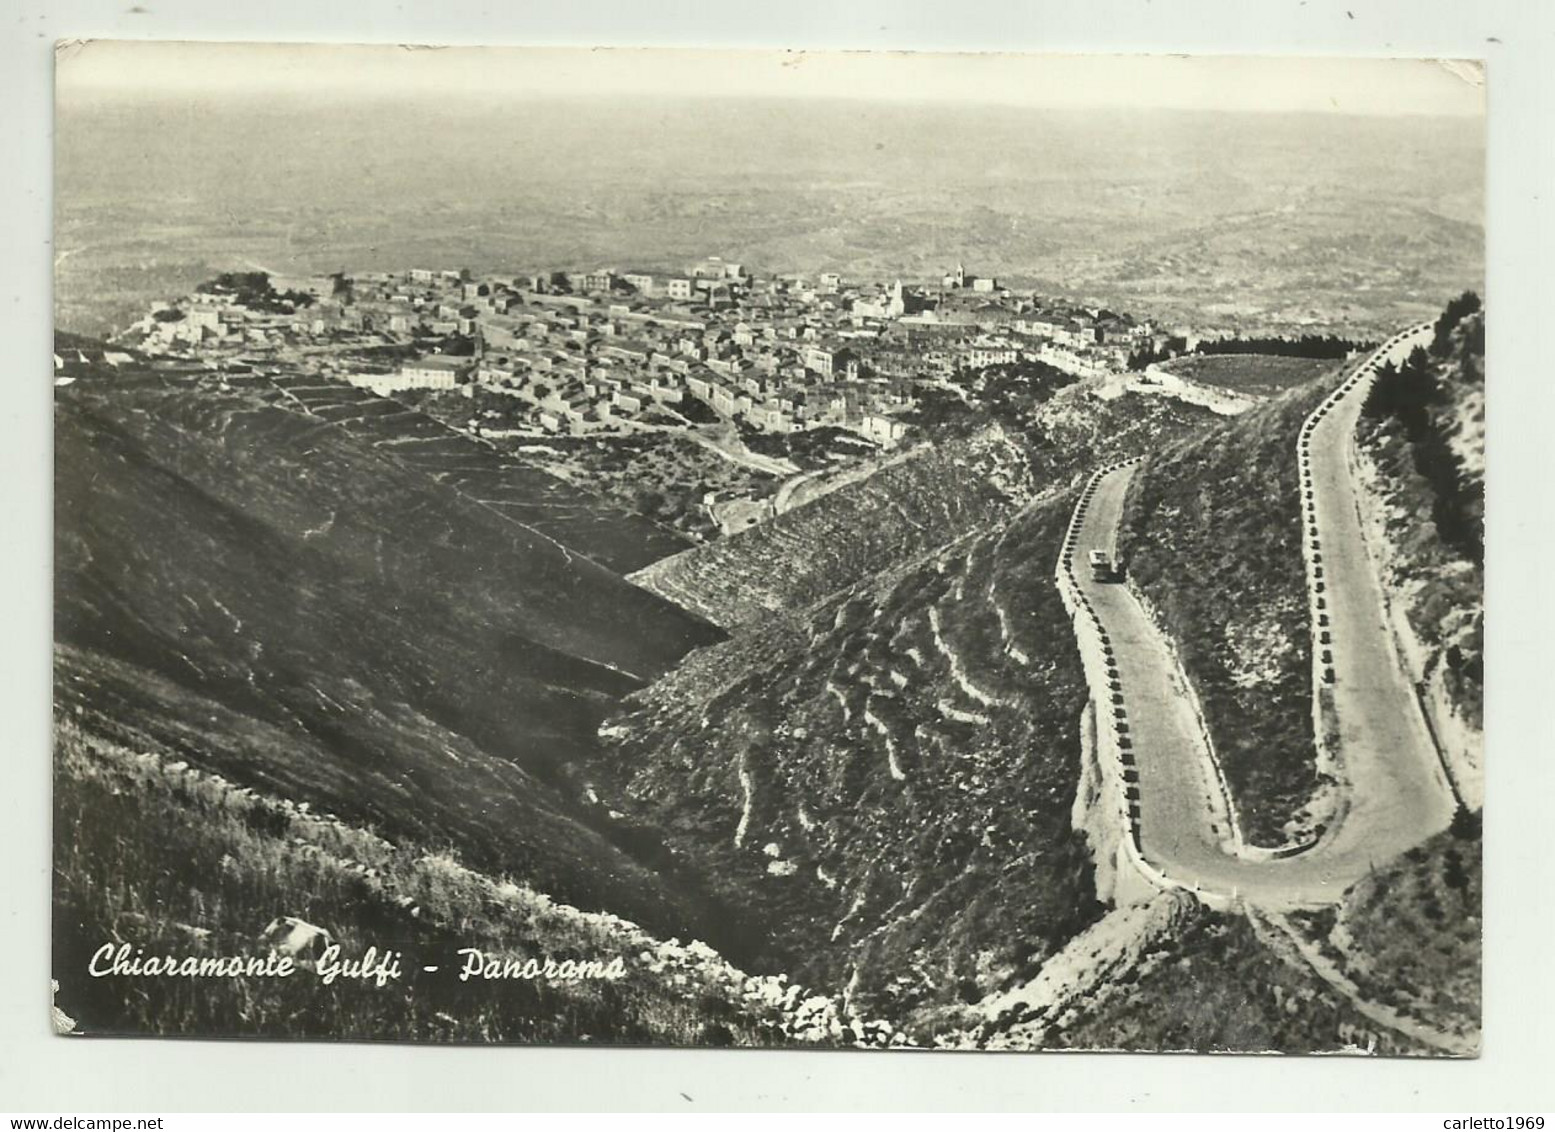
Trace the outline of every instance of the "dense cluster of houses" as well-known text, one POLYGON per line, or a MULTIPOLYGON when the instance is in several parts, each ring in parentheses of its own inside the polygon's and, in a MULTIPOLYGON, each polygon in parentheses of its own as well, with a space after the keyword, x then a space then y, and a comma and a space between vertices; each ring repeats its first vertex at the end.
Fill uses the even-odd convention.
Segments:
POLYGON ((198 294, 145 320, 146 348, 220 350, 310 358, 310 366, 387 394, 406 389, 486 389, 519 397, 535 427, 554 432, 617 430, 660 410, 659 421, 674 421, 690 401, 761 430, 784 433, 826 425, 846 428, 888 447, 906 432, 899 418, 923 383, 950 383, 967 372, 1036 359, 1084 377, 1123 369, 1130 352, 1152 340, 1152 327, 1110 312, 1044 303, 957 268, 931 286, 851 282, 836 272, 811 278, 754 275, 715 256, 673 274, 608 268, 540 275, 473 277, 468 271, 425 270, 270 280, 270 287, 287 300, 254 310, 227 293, 198 294), (360 365, 366 348, 377 348, 378 364, 360 365), (405 355, 392 365, 381 362, 385 349, 405 355))

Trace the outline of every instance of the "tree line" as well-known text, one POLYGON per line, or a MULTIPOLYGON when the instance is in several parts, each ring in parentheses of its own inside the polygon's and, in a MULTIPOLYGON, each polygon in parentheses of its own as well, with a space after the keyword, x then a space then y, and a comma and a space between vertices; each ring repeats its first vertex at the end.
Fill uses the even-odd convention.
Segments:
POLYGON ((1372 348, 1374 344, 1329 334, 1320 335, 1306 334, 1298 337, 1282 336, 1233 336, 1199 342, 1189 351, 1185 337, 1178 336, 1166 339, 1158 345, 1152 344, 1135 351, 1129 356, 1128 369, 1138 371, 1164 360, 1189 354, 1208 355, 1247 354, 1337 360, 1356 352, 1372 348))
POLYGON ((1455 342, 1454 330, 1480 311, 1479 298, 1470 292, 1451 303, 1437 323, 1431 347, 1416 347, 1400 367, 1389 363, 1380 368, 1362 410, 1365 416, 1382 424, 1394 423, 1407 442, 1414 467, 1427 484, 1432 496, 1432 519, 1440 537, 1454 551, 1477 566, 1483 566, 1484 486, 1465 477, 1450 443, 1451 422, 1445 383, 1457 376, 1473 381, 1483 380, 1483 322, 1475 316, 1455 342))
POLYGON ((293 290, 278 292, 274 290, 268 274, 262 271, 247 272, 225 272, 196 286, 196 292, 204 294, 232 294, 239 304, 250 309, 274 313, 285 313, 314 304, 314 296, 306 292, 293 290))
MULTIPOLYGON (((1450 301, 1434 325, 1430 352, 1433 357, 1444 358, 1451 352, 1453 333, 1469 316, 1482 312, 1482 301, 1474 291, 1465 291, 1461 296, 1450 301)), ((1465 342, 1465 353, 1470 356, 1483 356, 1483 318, 1472 320, 1469 330, 1469 340, 1465 342)), ((1465 376, 1475 379, 1482 377, 1482 370, 1478 367, 1465 367, 1465 376)))

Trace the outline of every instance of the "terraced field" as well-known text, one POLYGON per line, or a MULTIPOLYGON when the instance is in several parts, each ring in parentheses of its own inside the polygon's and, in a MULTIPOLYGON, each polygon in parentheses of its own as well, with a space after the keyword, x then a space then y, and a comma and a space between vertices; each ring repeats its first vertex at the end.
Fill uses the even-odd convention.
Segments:
POLYGON ((749 624, 778 610, 807 610, 865 579, 1008 517, 1042 492, 1070 487, 1096 461, 1145 450, 1198 428, 1210 414, 1205 410, 1157 398, 1128 396, 1104 402, 1075 387, 1053 396, 1020 431, 995 424, 969 437, 939 441, 760 525, 658 562, 631 575, 632 581, 725 627, 749 624))
POLYGON ((1175 375, 1206 385, 1221 387, 1257 397, 1271 396, 1314 380, 1334 368, 1336 363, 1330 359, 1258 354, 1189 354, 1160 363, 1160 368, 1175 375))
POLYGON ((825 604, 806 616, 773 617, 723 644, 695 653, 666 678, 628 700, 631 711, 603 730, 615 750, 599 774, 630 799, 635 816, 669 830, 672 847, 773 926, 771 960, 820 985, 845 986, 851 1000, 933 1030, 965 1003, 1025 975, 1099 914, 1087 842, 1071 821, 1081 773, 1081 720, 1087 697, 1080 664, 1050 572, 1073 501, 1067 494, 1029 507, 1003 529, 980 530, 825 604))
POLYGON ((632 581, 725 627, 752 621, 775 609, 809 607, 867 576, 1000 517, 1032 494, 1034 487, 1026 473, 1028 460, 1020 441, 995 429, 967 441, 930 448, 887 466, 874 475, 750 529, 662 561, 632 575, 632 581))
POLYGON ((584 491, 486 443, 465 436, 431 416, 364 389, 316 378, 279 376, 248 379, 245 383, 269 403, 336 425, 374 447, 504 517, 530 527, 617 573, 627 573, 693 545, 680 535, 584 491))

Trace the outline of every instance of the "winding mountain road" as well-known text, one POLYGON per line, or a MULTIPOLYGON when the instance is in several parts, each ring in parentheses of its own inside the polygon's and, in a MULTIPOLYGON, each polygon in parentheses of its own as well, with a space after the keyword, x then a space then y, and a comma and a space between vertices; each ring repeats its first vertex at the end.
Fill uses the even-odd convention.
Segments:
POLYGON ((1243 846, 1214 758, 1176 655, 1127 585, 1096 581, 1080 566, 1090 548, 1113 549, 1128 484, 1137 467, 1131 463, 1102 471, 1090 484, 1078 508, 1059 568, 1060 584, 1069 586, 1082 649, 1100 647, 1112 654, 1086 664, 1093 698, 1107 725, 1135 851, 1156 883, 1184 888, 1221 903, 1248 902, 1274 911, 1331 904, 1367 872, 1447 826, 1455 805, 1446 776, 1385 622, 1383 597, 1358 514, 1351 463, 1359 409, 1378 364, 1402 360, 1431 330, 1417 327, 1394 338, 1361 364, 1305 425, 1296 458, 1302 462, 1314 639, 1314 696, 1325 706, 1313 718, 1332 719, 1343 798, 1339 819, 1306 851, 1282 857, 1243 846))

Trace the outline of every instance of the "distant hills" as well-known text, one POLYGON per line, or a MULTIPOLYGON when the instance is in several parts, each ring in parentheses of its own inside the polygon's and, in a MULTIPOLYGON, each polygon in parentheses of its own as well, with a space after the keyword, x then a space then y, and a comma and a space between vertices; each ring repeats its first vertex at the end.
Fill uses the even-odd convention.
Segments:
POLYGON ((1233 113, 1058 111, 839 102, 608 100, 561 96, 521 106, 447 99, 338 105, 327 100, 274 104, 232 96, 202 98, 196 115, 175 102, 63 102, 59 111, 58 322, 69 329, 101 331, 221 270, 401 270, 410 264, 508 272, 608 265, 667 269, 713 253, 763 272, 839 271, 866 278, 936 279, 953 264, 1065 295, 1220 329, 1384 329, 1426 314, 1437 296, 1478 285, 1483 275, 1483 127, 1474 120, 1233 113), (185 159, 197 130, 199 160, 185 159))

